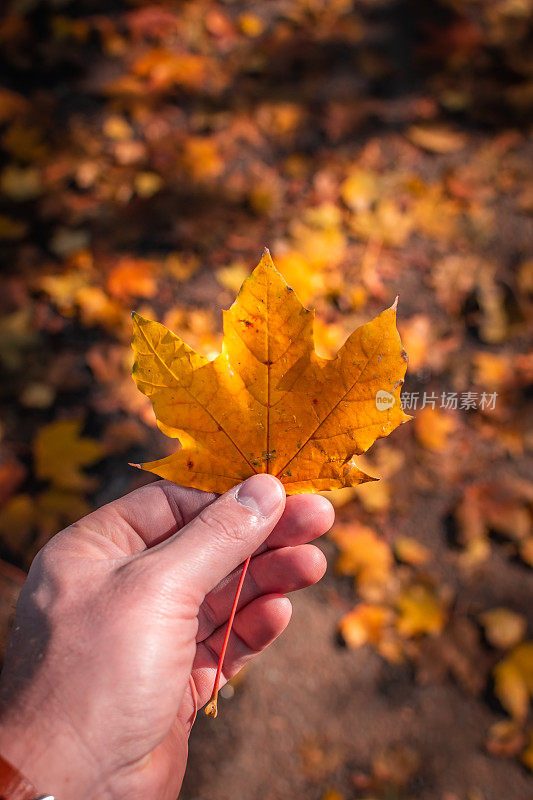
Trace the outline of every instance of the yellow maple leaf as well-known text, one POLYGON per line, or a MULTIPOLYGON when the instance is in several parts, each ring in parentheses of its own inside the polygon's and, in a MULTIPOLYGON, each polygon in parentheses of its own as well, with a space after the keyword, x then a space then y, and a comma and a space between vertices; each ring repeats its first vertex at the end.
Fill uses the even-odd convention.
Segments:
POLYGON ((144 464, 143 468, 184 485, 222 493, 254 473, 273 473, 283 482, 289 494, 351 486, 372 479, 357 467, 353 457, 365 452, 376 439, 387 435, 408 418, 401 408, 400 393, 407 361, 395 324, 395 305, 353 332, 333 360, 317 357, 313 345, 313 313, 304 307, 275 268, 267 250, 258 265, 242 287, 234 304, 224 314, 224 340, 221 354, 211 361, 198 354, 165 326, 134 314, 133 349, 136 357, 132 373, 139 389, 151 399, 160 429, 169 436, 179 438, 182 448, 168 458, 144 464))
POLYGON ((91 465, 100 459, 104 453, 104 449, 99 443, 92 439, 80 436, 82 420, 78 419, 67 419, 55 421, 40 428, 34 442, 35 471, 37 478, 50 481, 54 486, 64 489, 70 489, 89 490, 94 487, 94 481, 81 471, 81 467, 91 465))

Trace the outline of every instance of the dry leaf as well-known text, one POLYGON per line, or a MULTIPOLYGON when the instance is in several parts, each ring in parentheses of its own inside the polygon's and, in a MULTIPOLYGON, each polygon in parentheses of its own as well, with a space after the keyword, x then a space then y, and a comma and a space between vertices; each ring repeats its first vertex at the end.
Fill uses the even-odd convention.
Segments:
POLYGON ((484 630, 487 640, 495 647, 503 649, 507 649, 519 643, 523 638, 527 629, 527 619, 522 615, 505 608, 495 608, 481 614, 479 618, 484 630))
POLYGON ((380 476, 379 480, 368 482, 360 486, 357 493, 357 498, 365 510, 372 514, 384 513, 390 508, 392 488, 391 478, 404 466, 405 457, 403 452, 393 447, 389 447, 375 452, 371 460, 367 455, 361 457, 360 466, 365 471, 369 470, 376 473, 380 476))
POLYGON ((390 745, 379 752, 373 759, 373 770, 375 779, 380 783, 391 784, 398 787, 406 786, 420 768, 421 764, 421 757, 416 751, 404 744, 397 744, 395 745, 390 745))
POLYGON ((208 63, 204 57, 190 53, 180 53, 172 52, 163 48, 155 48, 141 55, 132 66, 135 74, 142 78, 148 78, 155 89, 165 89, 174 84, 183 86, 189 89, 200 88, 204 82, 208 73, 208 63))
POLYGON ((124 314, 122 306, 99 287, 95 286, 84 286, 77 292, 76 299, 83 325, 90 327, 96 325, 102 325, 110 330, 113 330, 119 327, 123 320, 124 314))
POLYGON ((533 694, 533 641, 528 641, 517 646, 501 661, 494 667, 494 690, 503 707, 507 710, 514 719, 523 720, 527 716, 530 698, 533 694))
POLYGON ((143 171, 136 174, 134 180, 135 190, 138 196, 145 198, 150 198, 163 188, 164 182, 161 176, 154 172, 143 171))
POLYGON ((153 297, 158 289, 154 275, 157 265, 152 261, 124 256, 111 270, 107 282, 107 287, 111 295, 119 299, 125 300, 134 297, 153 297))
POLYGON ((133 135, 133 130, 125 118, 118 115, 111 115, 105 120, 103 126, 103 132, 106 137, 118 141, 122 141, 131 139, 133 135))
POLYGON ((364 596, 375 600, 379 599, 388 583, 393 562, 391 550, 387 543, 381 539, 373 529, 359 523, 355 522, 348 525, 338 525, 334 527, 330 535, 340 551, 336 564, 337 571, 341 574, 355 577, 357 587, 364 596))
POLYGON ((405 563, 417 566, 426 563, 429 559, 431 554, 429 550, 412 537, 402 536, 398 536, 394 542, 394 552, 397 559, 405 563))
POLYGON ((488 536, 490 532, 494 532, 516 543, 521 557, 528 564, 533 558, 531 543, 531 534, 533 523, 530 507, 533 497, 533 484, 527 481, 509 477, 503 480, 474 484, 466 488, 462 498, 454 512, 459 531, 459 538, 462 544, 470 548, 471 553, 480 557, 489 554, 488 536))
POLYGON ((477 352, 472 359, 474 370, 474 382, 481 387, 485 391, 501 390, 507 388, 512 384, 514 376, 514 371, 512 363, 512 359, 509 354, 499 354, 484 352, 477 352))
POLYGON ((444 126, 432 126, 412 125, 407 132, 407 138, 415 144, 430 152, 437 153, 448 153, 455 152, 463 148, 467 144, 466 136, 462 133, 444 126))
POLYGON ((256 14, 243 12, 245 13, 240 14, 238 20, 239 27, 243 34, 251 38, 255 38, 261 35, 264 29, 265 25, 264 21, 259 17, 256 14))
POLYGON ((394 611, 386 606, 367 603, 361 603, 343 617, 339 624, 339 631, 347 646, 351 649, 356 649, 367 643, 372 644, 380 655, 389 661, 397 663, 402 660, 401 644, 393 628, 394 618, 394 611))
POLYGON ((351 227, 355 235, 364 240, 377 241, 395 247, 400 247, 405 244, 412 232, 414 223, 412 216, 402 209, 392 198, 384 197, 379 200, 372 209, 364 209, 355 213, 351 221, 351 227))
POLYGON ((146 469, 184 485, 222 493, 252 474, 269 472, 280 478, 289 494, 353 486, 370 478, 355 465, 354 457, 366 451, 376 439, 385 436, 409 418, 400 407, 400 391, 407 362, 395 325, 395 305, 353 333, 333 360, 319 358, 313 350, 313 313, 304 308, 275 268, 267 250, 251 277, 245 281, 233 306, 224 315, 224 342, 221 354, 212 362, 198 354, 164 326, 134 314, 134 378, 139 388, 151 399, 160 428, 168 435, 180 439, 181 449, 167 458, 142 465, 146 469))
POLYGON ((166 258, 164 262, 164 270, 169 273, 180 282, 185 282, 194 276, 198 271, 200 266, 200 262, 197 256, 192 254, 185 254, 184 253, 170 253, 166 258))
POLYGON ((216 140, 212 138, 195 137, 191 137, 184 143, 183 161, 184 167, 190 174, 194 178, 201 181, 217 177, 223 170, 224 164, 223 160, 219 152, 216 140))
POLYGON ((39 479, 51 481, 57 488, 68 489, 88 490, 94 487, 95 482, 81 471, 82 467, 92 465, 102 457, 104 453, 102 446, 92 439, 80 436, 82 421, 78 419, 66 419, 52 422, 40 428, 34 442, 35 473, 39 479))
POLYGON ((420 444, 427 449, 436 452, 441 452, 445 450, 448 445, 448 440, 451 434, 456 430, 457 424, 454 418, 448 413, 446 413, 437 408, 432 408, 428 406, 419 411, 416 415, 415 422, 415 434, 420 444))
POLYGON ((216 272, 217 281, 225 288, 236 293, 238 292, 242 284, 250 274, 249 268, 242 261, 236 261, 225 267, 219 268, 216 272))
MULTIPOLYGON (((479 696, 485 687, 486 676, 483 664, 485 653, 480 641, 481 638, 477 626, 465 616, 455 614, 440 635, 426 639, 422 646, 417 646, 416 662, 418 682, 423 685, 433 684, 444 681, 449 674, 465 692, 474 696, 479 696)), ((449 590, 445 590, 446 595, 450 598, 449 590)))
POLYGON ((493 755, 504 757, 516 756, 524 746, 525 740, 524 733, 521 725, 514 720, 505 719, 495 723, 490 727, 485 745, 488 752, 493 755))
POLYGON ((444 627, 447 617, 445 606, 442 600, 431 586, 421 582, 415 582, 401 592, 397 600, 398 617, 396 624, 398 632, 404 637, 409 638, 427 634, 435 635, 441 633, 444 627))
POLYGON ((0 538, 3 544, 7 546, 11 551, 18 554, 23 553, 28 544, 29 537, 34 527, 35 519, 35 511, 33 499, 27 494, 17 494, 11 498, 5 503, 0 511, 0 538))

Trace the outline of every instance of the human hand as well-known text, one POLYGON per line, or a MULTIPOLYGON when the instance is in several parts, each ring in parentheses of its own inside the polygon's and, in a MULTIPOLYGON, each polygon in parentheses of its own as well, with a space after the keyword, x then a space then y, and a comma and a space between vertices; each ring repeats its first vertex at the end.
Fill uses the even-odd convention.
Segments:
POLYGON ((285 630, 292 608, 284 593, 315 583, 325 572, 325 558, 319 549, 306 543, 325 532, 334 521, 331 503, 316 494, 286 497, 281 482, 269 475, 256 475, 220 497, 163 481, 155 482, 101 508, 56 535, 37 555, 21 594, 0 687, 1 708, 0 752, 43 792, 53 793, 57 800, 176 800, 186 767, 188 736, 198 708, 209 700, 225 628, 240 573, 239 565, 253 552, 224 662, 223 683, 285 630))

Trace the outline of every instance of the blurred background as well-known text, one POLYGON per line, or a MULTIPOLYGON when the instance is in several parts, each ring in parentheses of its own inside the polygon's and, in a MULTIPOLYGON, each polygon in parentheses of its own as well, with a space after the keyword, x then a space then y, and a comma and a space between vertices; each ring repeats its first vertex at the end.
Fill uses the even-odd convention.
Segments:
POLYGON ((529 714, 533 683, 533 551, 532 419, 533 217, 532 153, 533 57, 533 0, 272 0, 268 3, 215 0, 152 2, 141 0, 8 0, 0 17, 0 244, 3 266, 0 317, 0 626, 3 648, 18 592, 33 556, 52 534, 90 510, 152 479, 127 463, 161 458, 174 447, 155 427, 151 407, 131 381, 131 309, 165 323, 201 352, 214 357, 220 345, 221 317, 267 244, 279 269, 304 302, 317 308, 316 349, 330 357, 353 329, 399 298, 399 326, 410 360, 403 402, 415 419, 375 445, 361 463, 381 481, 333 494, 338 522, 321 544, 331 564, 323 584, 296 596, 293 622, 281 640, 226 688, 218 721, 198 718, 182 800, 289 800, 532 800, 533 730, 529 714))

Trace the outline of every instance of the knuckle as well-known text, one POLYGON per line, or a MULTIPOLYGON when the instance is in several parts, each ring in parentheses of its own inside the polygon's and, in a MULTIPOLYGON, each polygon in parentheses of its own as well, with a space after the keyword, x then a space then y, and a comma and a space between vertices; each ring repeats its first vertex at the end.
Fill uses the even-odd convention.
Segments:
POLYGON ((229 541, 246 542, 248 539, 248 532, 245 526, 237 519, 229 513, 222 514, 211 507, 207 507, 200 512, 197 519, 219 538, 223 541, 231 540, 229 541))

